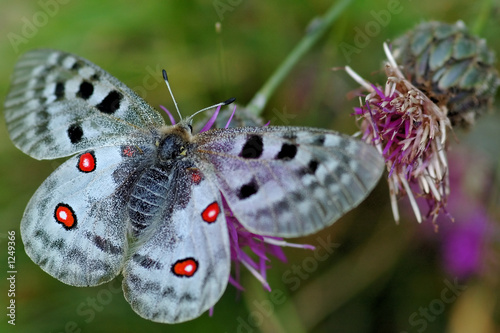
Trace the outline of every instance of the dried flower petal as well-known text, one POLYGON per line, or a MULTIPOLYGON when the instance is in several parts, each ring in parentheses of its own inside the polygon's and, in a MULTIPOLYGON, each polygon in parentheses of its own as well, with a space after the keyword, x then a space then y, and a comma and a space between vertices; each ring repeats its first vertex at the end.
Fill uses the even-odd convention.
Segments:
POLYGON ((358 116, 363 140, 375 146, 383 156, 386 162, 392 209, 395 220, 399 222, 399 214, 397 204, 397 198, 407 194, 418 223, 422 221, 420 210, 414 196, 421 196, 425 198, 429 206, 428 216, 434 221, 440 213, 446 211, 446 204, 449 191, 448 168, 445 151, 446 135, 446 128, 451 126, 445 108, 440 108, 403 76, 389 50, 388 46, 384 43, 384 49, 388 59, 384 69, 388 78, 385 87, 376 86, 367 82, 347 66, 347 73, 369 92, 360 107, 355 108, 354 114, 358 116), (412 190, 411 184, 416 184, 417 191, 412 190))

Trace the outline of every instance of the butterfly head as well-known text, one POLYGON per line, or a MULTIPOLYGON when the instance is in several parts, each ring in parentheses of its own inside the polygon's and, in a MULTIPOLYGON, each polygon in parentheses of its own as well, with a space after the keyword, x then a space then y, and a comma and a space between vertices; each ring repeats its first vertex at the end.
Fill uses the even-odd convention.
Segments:
POLYGON ((186 119, 173 126, 164 127, 162 133, 160 140, 157 142, 158 150, 158 157, 160 161, 167 162, 180 159, 186 157, 192 145, 192 128, 190 119, 186 119))

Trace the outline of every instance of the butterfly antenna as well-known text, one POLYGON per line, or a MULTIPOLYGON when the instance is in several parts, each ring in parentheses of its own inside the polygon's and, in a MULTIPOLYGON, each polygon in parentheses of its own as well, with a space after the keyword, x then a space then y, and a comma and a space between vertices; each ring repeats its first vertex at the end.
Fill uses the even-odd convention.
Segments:
POLYGON ((207 107, 196 112, 188 118, 192 118, 197 114, 207 110, 221 106, 223 106, 228 105, 232 103, 237 99, 235 98, 231 98, 223 102, 207 107))
POLYGON ((165 69, 163 69, 162 72, 164 80, 170 93, 176 109, 179 116, 182 121, 182 116, 179 110, 178 106, 171 89, 168 79, 167 73, 165 69))

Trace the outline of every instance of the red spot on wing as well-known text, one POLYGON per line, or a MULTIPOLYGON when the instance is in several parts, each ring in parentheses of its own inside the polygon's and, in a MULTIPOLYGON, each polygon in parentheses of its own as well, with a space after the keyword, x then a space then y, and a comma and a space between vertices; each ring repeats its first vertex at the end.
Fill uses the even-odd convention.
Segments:
POLYGON ((124 156, 131 157, 134 155, 135 151, 132 147, 128 146, 126 146, 123 150, 123 152, 122 150, 124 156))
POLYGON ((56 207, 55 211, 54 212, 54 217, 56 221, 57 222, 62 224, 66 229, 70 229, 75 227, 77 222, 77 220, 76 215, 71 207, 72 206, 66 205, 68 204, 59 203, 56 207))
POLYGON ((220 208, 218 202, 214 202, 207 206, 207 208, 201 213, 202 218, 205 222, 210 223, 215 222, 220 212, 220 208))
POLYGON ((89 152, 82 154, 79 159, 78 166, 77 166, 79 170, 86 173, 94 171, 96 167, 96 161, 95 156, 93 152, 89 152))
POLYGON ((172 267, 172 272, 176 275, 182 277, 190 277, 194 275, 198 268, 198 262, 193 258, 185 258, 187 259, 178 260, 172 267))
POLYGON ((197 185, 201 182, 203 178, 203 174, 200 172, 198 168, 191 167, 187 169, 187 171, 191 178, 191 182, 196 185, 197 185))
POLYGON ((200 173, 198 172, 194 172, 193 174, 192 172, 191 179, 192 177, 192 182, 196 184, 199 184, 202 179, 202 177, 200 173))

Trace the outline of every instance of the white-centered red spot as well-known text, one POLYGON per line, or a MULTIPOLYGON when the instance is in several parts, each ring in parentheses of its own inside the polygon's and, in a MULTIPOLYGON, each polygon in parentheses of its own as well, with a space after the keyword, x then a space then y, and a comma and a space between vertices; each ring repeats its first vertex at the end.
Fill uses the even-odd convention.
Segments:
POLYGON ((205 222, 210 223, 215 222, 220 212, 220 208, 217 202, 214 202, 207 206, 207 208, 201 213, 202 218, 205 222))
POLYGON ((73 210, 69 205, 61 203, 59 203, 56 207, 54 214, 54 217, 57 222, 62 224, 66 229, 70 229, 76 226, 77 219, 75 214, 73 210))
POLYGON ((172 271, 175 275, 183 277, 190 277, 195 274, 198 268, 198 262, 193 258, 185 258, 187 259, 178 260, 172 267, 172 271))
POLYGON ((81 171, 86 173, 94 171, 96 167, 96 160, 94 155, 93 152, 89 152, 82 154, 79 159, 78 168, 81 171))

